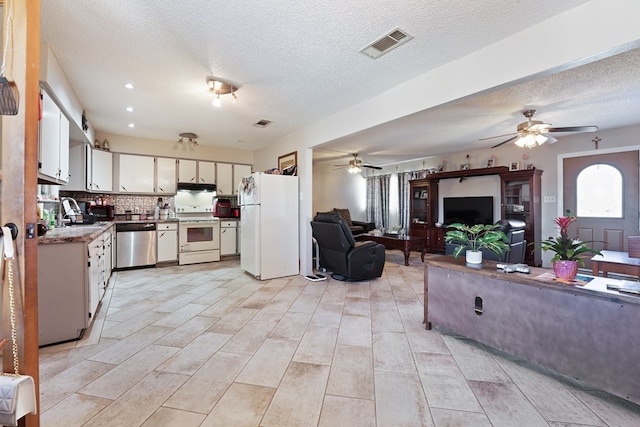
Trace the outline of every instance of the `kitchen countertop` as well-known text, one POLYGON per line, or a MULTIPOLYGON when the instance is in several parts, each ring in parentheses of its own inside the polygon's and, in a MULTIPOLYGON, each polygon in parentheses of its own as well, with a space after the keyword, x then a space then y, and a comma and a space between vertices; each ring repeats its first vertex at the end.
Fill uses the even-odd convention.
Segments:
POLYGON ((44 236, 38 236, 38 244, 76 243, 79 242, 89 242, 95 239, 102 233, 110 229, 115 224, 112 222, 101 221, 93 224, 67 226, 65 227, 58 227, 48 230, 44 236))
POLYGON ((105 231, 117 224, 130 223, 147 223, 151 222, 158 223, 165 223, 178 222, 178 218, 170 218, 168 219, 160 219, 156 220, 152 219, 142 220, 138 220, 98 221, 93 224, 73 225, 72 226, 58 227, 48 230, 44 236, 38 236, 38 244, 72 243, 77 242, 89 242, 93 240, 105 231))

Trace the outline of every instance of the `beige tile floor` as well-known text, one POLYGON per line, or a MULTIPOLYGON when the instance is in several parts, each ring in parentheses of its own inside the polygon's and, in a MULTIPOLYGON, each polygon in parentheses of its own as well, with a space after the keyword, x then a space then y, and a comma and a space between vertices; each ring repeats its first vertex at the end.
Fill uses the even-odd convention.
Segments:
POLYGON ((81 341, 41 349, 41 426, 279 426, 622 426, 640 426, 640 407, 610 395, 553 374, 540 367, 439 330, 426 331, 423 325, 423 265, 415 255, 406 267, 400 252, 390 251, 382 278, 368 282, 346 283, 333 280, 312 283, 299 276, 260 282, 242 272, 237 259, 216 263, 118 272, 112 281, 92 328, 81 341))

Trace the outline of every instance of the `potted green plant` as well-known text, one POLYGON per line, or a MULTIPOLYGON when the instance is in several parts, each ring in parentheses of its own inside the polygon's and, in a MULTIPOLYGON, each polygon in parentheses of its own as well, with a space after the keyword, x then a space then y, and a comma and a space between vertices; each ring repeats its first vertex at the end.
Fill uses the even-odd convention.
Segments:
POLYGON ((568 229, 570 224, 576 221, 576 217, 568 210, 565 216, 557 217, 554 221, 560 230, 560 236, 554 237, 550 237, 539 244, 543 251, 551 251, 555 253, 552 260, 554 272, 557 278, 571 280, 575 278, 578 270, 578 265, 585 267, 584 258, 590 255, 602 255, 599 251, 588 246, 588 243, 593 243, 593 241, 582 241, 575 239, 569 237, 568 229))
POLYGON ((452 243, 457 245, 452 255, 456 258, 465 250, 467 263, 474 264, 480 264, 482 261, 482 254, 481 249, 485 248, 496 254, 500 258, 504 252, 509 251, 509 246, 506 242, 507 237, 505 233, 499 230, 500 224, 491 225, 479 224, 469 226, 461 223, 455 223, 447 227, 454 230, 447 231, 445 237, 445 243, 452 243))

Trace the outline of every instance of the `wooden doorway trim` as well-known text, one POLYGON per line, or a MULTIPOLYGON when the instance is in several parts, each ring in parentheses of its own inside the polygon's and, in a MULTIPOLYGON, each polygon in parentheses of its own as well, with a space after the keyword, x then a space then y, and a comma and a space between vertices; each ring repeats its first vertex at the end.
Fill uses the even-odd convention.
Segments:
MULTIPOLYGON (((37 238, 26 239, 27 224, 36 224, 37 165, 39 99, 40 5, 40 0, 19 1, 15 0, 11 4, 13 16, 12 47, 7 56, 6 74, 8 79, 15 82, 19 92, 18 114, 14 116, 1 116, 2 124, 1 203, 0 215, 3 223, 13 222, 18 226, 19 232, 17 240, 17 261, 14 276, 22 291, 24 313, 18 313, 18 335, 20 371, 34 378, 36 386, 36 401, 39 413, 39 367, 37 269, 37 238)), ((8 298, 3 298, 2 315, 2 333, 6 336, 9 330, 8 310, 8 298)), ((3 368, 5 372, 13 372, 13 359, 9 345, 3 351, 3 368)), ((26 416, 20 422, 20 426, 39 427, 39 414, 26 416)))

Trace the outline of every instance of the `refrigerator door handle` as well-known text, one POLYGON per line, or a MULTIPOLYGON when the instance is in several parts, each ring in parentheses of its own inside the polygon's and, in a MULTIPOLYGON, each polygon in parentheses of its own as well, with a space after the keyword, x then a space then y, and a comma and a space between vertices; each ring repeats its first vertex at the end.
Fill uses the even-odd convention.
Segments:
POLYGON ((243 205, 244 203, 244 186, 242 182, 242 181, 238 184, 237 191, 239 201, 239 205, 243 205))

